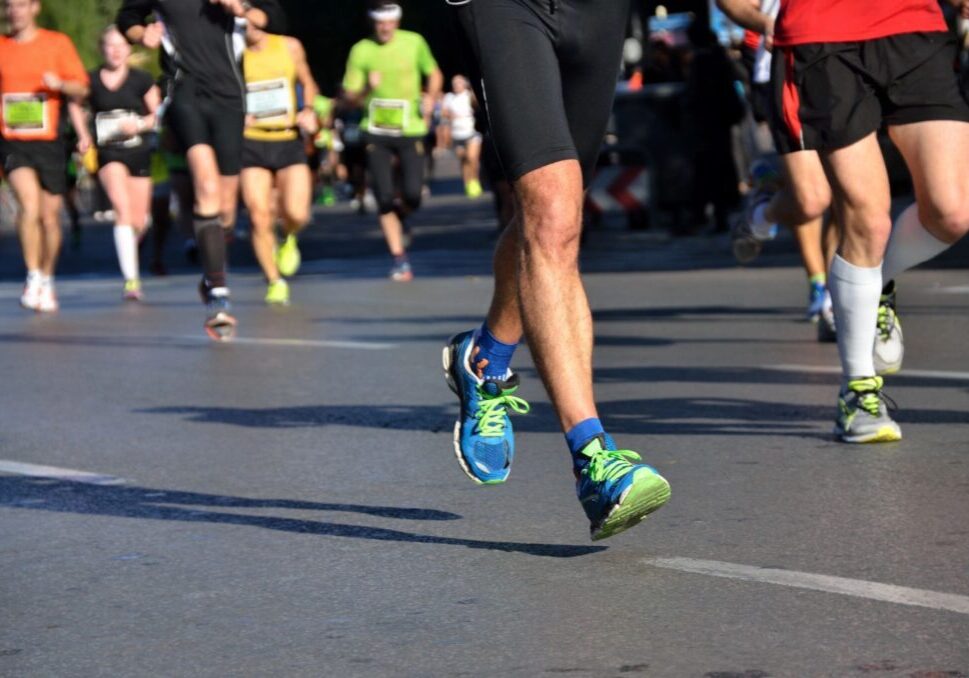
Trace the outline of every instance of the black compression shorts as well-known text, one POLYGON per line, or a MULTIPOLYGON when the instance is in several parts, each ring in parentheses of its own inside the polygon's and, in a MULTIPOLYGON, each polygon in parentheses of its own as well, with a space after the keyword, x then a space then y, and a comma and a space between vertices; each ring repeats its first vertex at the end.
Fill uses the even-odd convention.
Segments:
POLYGON ((165 123, 175 136, 179 146, 187 151, 196 145, 209 145, 215 150, 221 176, 237 176, 242 169, 242 145, 244 125, 243 105, 241 99, 237 102, 229 99, 217 99, 199 91, 191 77, 186 77, 176 83, 171 94, 171 102, 166 112, 165 123))
POLYGON ((411 211, 418 209, 421 203, 424 174, 424 146, 422 137, 398 137, 367 134, 365 138, 368 168, 375 197, 378 203, 379 214, 383 215, 394 211, 397 188, 395 184, 394 155, 398 161, 398 174, 400 178, 400 193, 404 206, 411 211))
POLYGON ((151 176, 151 146, 146 142, 135 148, 111 147, 106 146, 98 148, 98 160, 101 167, 113 162, 121 163, 127 168, 131 176, 137 178, 146 178, 151 176))
POLYGON ((53 195, 64 195, 68 190, 67 169, 67 155, 63 141, 29 141, 5 140, 0 137, 0 163, 7 178, 16 169, 29 168, 34 169, 43 190, 53 195))
POLYGON ((480 100, 486 103, 491 132, 506 175, 513 181, 536 169, 562 160, 575 159, 581 163, 585 185, 591 180, 607 126, 617 83, 631 0, 448 0, 456 11, 481 79, 473 78, 480 100))
POLYGON ((898 125, 937 120, 969 121, 969 108, 961 94, 953 66, 956 53, 952 40, 946 32, 902 34, 861 42, 807 44, 775 49, 772 66, 772 126, 778 151, 783 154, 803 150, 833 150, 851 145, 876 131, 883 125, 898 125))

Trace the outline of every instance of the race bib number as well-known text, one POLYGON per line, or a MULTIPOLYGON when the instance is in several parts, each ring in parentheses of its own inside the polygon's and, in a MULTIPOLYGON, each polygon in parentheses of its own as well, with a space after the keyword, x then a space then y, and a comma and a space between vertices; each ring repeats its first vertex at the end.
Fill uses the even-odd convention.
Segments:
POLYGON ((294 105, 294 99, 290 83, 285 79, 279 79, 247 83, 247 114, 253 116, 260 126, 273 125, 292 126, 295 114, 294 105))
POLYGON ((126 122, 133 122, 138 118, 134 112, 125 110, 116 110, 108 112, 99 112, 95 118, 95 129, 97 144, 101 146, 119 146, 129 148, 140 146, 142 142, 140 135, 130 136, 126 135, 122 129, 122 125, 126 122))
POLYGON ((369 112, 369 132, 373 134, 396 136, 402 136, 409 120, 409 102, 402 100, 380 99, 374 99, 370 101, 369 112))
POLYGON ((49 129, 48 100, 46 94, 12 94, 4 94, 2 99, 4 128, 8 130, 27 133, 44 133, 49 129))

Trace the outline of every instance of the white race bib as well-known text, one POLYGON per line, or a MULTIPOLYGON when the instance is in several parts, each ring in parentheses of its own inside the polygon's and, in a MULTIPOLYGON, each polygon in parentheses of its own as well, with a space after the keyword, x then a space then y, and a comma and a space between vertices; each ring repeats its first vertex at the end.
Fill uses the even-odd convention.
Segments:
POLYGON ((268 126, 279 125, 289 127, 293 125, 295 116, 294 99, 290 83, 284 78, 247 83, 247 114, 255 117, 260 126, 268 126))
POLYGON ((373 98, 369 106, 369 122, 368 131, 373 134, 389 136, 402 136, 408 125, 410 110, 410 104, 407 100, 384 99, 373 98))
POLYGON ((45 134, 50 128, 49 102, 46 94, 40 93, 9 93, 2 96, 3 111, 3 123, 5 129, 23 134, 45 134))
POLYGON ((100 112, 95 117, 95 129, 97 144, 101 146, 110 146, 132 148, 139 146, 144 142, 139 134, 131 137, 124 134, 122 127, 122 123, 135 121, 139 118, 133 111, 125 110, 115 110, 106 112, 100 112))

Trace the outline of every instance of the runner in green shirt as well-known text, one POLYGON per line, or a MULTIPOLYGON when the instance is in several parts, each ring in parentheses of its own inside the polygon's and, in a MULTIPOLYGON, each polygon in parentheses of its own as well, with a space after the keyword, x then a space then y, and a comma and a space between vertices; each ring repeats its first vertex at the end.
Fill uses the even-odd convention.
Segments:
POLYGON ((366 134, 369 172, 379 207, 381 226, 394 262, 390 277, 397 281, 410 281, 413 276, 404 245, 403 225, 394 203, 396 193, 393 178, 392 158, 395 154, 399 159, 402 182, 403 214, 408 214, 419 208, 423 186, 424 156, 423 138, 427 133, 433 102, 442 92, 443 76, 425 40, 419 34, 399 29, 402 11, 399 5, 385 2, 369 13, 374 25, 374 35, 357 43, 351 50, 343 83, 347 103, 364 109, 364 118, 360 127, 366 134), (426 92, 421 86, 426 79, 426 92))

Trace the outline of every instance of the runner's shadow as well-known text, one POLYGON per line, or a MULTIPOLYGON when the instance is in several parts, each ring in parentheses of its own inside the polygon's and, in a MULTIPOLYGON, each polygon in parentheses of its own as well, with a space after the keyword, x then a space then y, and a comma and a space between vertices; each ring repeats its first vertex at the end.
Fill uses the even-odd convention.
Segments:
POLYGON ((578 557, 603 551, 606 547, 490 541, 428 535, 400 530, 329 522, 223 512, 208 508, 277 508, 361 513, 374 516, 405 520, 450 521, 462 519, 457 514, 429 509, 377 507, 270 499, 256 499, 115 485, 95 485, 66 481, 0 475, 0 506, 64 513, 158 520, 238 525, 293 533, 384 541, 454 546, 556 558, 578 557))

